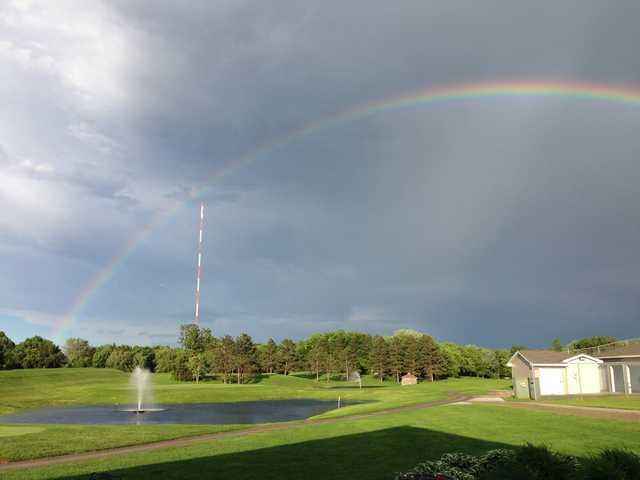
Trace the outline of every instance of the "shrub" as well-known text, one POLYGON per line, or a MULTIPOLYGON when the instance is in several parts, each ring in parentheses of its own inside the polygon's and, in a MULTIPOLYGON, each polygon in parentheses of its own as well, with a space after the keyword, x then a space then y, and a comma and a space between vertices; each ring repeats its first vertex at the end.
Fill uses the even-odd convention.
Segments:
POLYGON ((521 468, 520 478, 531 480, 546 480, 551 478, 559 480, 570 480, 576 478, 579 465, 577 459, 574 457, 551 451, 547 446, 537 446, 527 443, 525 446, 516 450, 514 461, 517 466, 521 468))
POLYGON ((608 449, 603 451, 598 455, 588 459, 585 463, 583 471, 583 480, 640 480, 640 456, 628 451, 619 449, 608 449))
POLYGON ((573 457, 553 452, 545 446, 534 446, 528 443, 526 446, 515 450, 508 450, 502 449, 492 450, 481 456, 473 456, 460 453, 449 453, 442 456, 439 460, 425 462, 404 473, 397 475, 395 480, 498 480, 573 480, 578 478, 579 466, 577 460, 573 457))
POLYGON ((521 478, 521 473, 516 464, 516 453, 514 450, 500 449, 488 451, 481 459, 481 467, 478 472, 476 478, 480 480, 521 478))
POLYGON ((480 458, 462 453, 449 453, 443 455, 440 460, 424 462, 415 467, 411 470, 396 477, 396 480, 433 480, 443 476, 447 479, 452 480, 475 480, 477 471, 480 464, 480 458))

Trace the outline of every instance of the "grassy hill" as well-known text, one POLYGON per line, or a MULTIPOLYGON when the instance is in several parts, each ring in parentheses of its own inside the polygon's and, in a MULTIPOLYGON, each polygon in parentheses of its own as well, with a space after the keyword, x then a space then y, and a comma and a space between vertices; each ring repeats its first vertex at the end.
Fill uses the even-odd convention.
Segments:
MULTIPOLYGON (((415 386, 402 387, 394 382, 380 382, 365 375, 362 390, 354 382, 347 382, 338 378, 327 382, 302 374, 285 376, 276 374, 259 376, 251 383, 239 385, 233 383, 226 385, 216 379, 202 381, 198 384, 174 381, 168 373, 153 374, 154 398, 157 403, 198 403, 310 398, 322 400, 337 400, 339 396, 346 402, 370 402, 353 407, 344 414, 367 411, 443 398, 450 392, 482 393, 489 390, 510 388, 510 381, 488 379, 464 378, 422 383, 415 386)), ((88 368, 84 369, 43 369, 0 371, 0 382, 3 391, 0 400, 0 414, 7 414, 26 409, 48 406, 123 404, 132 403, 133 387, 130 383, 128 374, 117 370, 88 368)))
MULTIPOLYGON (((470 378, 454 379, 406 387, 402 387, 392 382, 380 382, 367 377, 363 378, 363 388, 359 389, 355 384, 336 379, 329 382, 316 382, 315 378, 302 374, 286 376, 280 375, 268 375, 257 377, 254 382, 246 385, 223 384, 218 380, 208 380, 198 384, 174 381, 169 374, 153 374, 153 380, 155 401, 162 404, 181 403, 206 403, 305 398, 337 401, 339 395, 345 407, 327 412, 321 416, 341 416, 367 412, 443 398, 454 392, 480 393, 495 389, 508 387, 508 381, 470 378)), ((0 397, 0 414, 8 414, 28 409, 49 406, 89 405, 120 405, 132 403, 134 392, 127 373, 109 369, 68 369, 3 370, 0 374, 2 390, 0 397)), ((32 426, 2 426, 0 418, 0 437, 12 440, 0 442, 0 461, 10 461, 142 443, 239 428, 243 425, 124 425, 104 426, 68 425, 38 425, 35 432, 32 426)))

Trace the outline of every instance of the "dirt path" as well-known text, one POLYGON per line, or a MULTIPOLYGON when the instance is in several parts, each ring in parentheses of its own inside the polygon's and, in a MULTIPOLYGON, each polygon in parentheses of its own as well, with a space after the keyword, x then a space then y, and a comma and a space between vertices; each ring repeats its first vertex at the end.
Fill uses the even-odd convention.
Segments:
POLYGON ((370 413, 324 419, 296 421, 262 426, 250 427, 246 429, 173 439, 138 445, 113 448, 82 453, 65 455, 13 462, 0 465, 0 472, 4 471, 62 464, 87 460, 98 459, 171 447, 185 446, 223 439, 239 437, 266 432, 291 429, 309 425, 322 425, 362 419, 402 412, 428 408, 468 400, 467 396, 450 396, 445 399, 382 410, 370 413))
POLYGON ((598 407, 590 407, 566 405, 554 404, 550 403, 506 402, 503 405, 513 408, 520 408, 545 411, 549 411, 562 414, 603 418, 635 422, 640 422, 640 411, 598 407))

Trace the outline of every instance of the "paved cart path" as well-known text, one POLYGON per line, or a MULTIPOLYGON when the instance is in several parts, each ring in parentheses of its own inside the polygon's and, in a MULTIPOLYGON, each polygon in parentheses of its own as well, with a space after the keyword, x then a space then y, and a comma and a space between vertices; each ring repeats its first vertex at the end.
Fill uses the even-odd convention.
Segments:
POLYGON ((196 436, 173 439, 138 445, 120 447, 88 452, 20 461, 0 465, 0 472, 4 471, 62 464, 129 454, 154 450, 171 447, 185 446, 223 439, 240 437, 258 433, 291 429, 309 425, 324 425, 356 420, 450 404, 467 400, 470 397, 459 395, 450 395, 448 398, 434 401, 386 409, 370 413, 322 419, 311 419, 251 427, 240 430, 214 433, 196 436))
POLYGON ((513 408, 520 408, 547 411, 563 414, 583 416, 603 418, 635 422, 640 422, 640 410, 630 410, 600 407, 594 407, 578 406, 538 402, 504 402, 504 405, 513 408))

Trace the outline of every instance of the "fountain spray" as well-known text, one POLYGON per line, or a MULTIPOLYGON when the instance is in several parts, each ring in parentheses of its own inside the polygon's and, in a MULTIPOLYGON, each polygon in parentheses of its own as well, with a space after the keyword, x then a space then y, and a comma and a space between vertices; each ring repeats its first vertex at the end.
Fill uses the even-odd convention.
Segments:
POLYGON ((143 413, 145 411, 143 407, 144 403, 145 394, 148 394, 150 391, 150 374, 149 370, 143 369, 137 366, 132 373, 132 381, 136 389, 137 409, 136 411, 139 413, 143 413))

